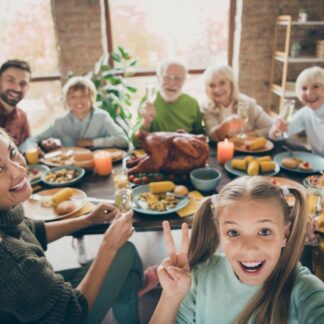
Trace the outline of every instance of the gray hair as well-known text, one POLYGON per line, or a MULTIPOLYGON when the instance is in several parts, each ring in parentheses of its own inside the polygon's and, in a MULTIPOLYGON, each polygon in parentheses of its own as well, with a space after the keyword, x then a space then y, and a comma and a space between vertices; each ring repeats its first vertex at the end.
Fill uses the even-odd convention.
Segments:
POLYGON ((206 69, 203 75, 205 83, 205 87, 207 90, 207 88, 216 74, 230 81, 232 85, 232 88, 231 101, 238 101, 239 99, 239 87, 237 82, 235 79, 234 74, 232 69, 229 65, 225 64, 216 64, 211 66, 206 69))
POLYGON ((66 101, 68 96, 71 91, 81 90, 84 91, 88 91, 89 93, 92 106, 94 106, 96 99, 97 92, 95 86, 91 80, 89 78, 81 76, 77 76, 70 78, 64 86, 63 89, 64 100, 66 101))
POLYGON ((184 75, 185 79, 187 75, 187 69, 184 63, 179 60, 175 59, 167 59, 163 61, 157 66, 157 71, 156 73, 158 77, 163 75, 166 69, 171 65, 175 65, 180 67, 183 68, 183 69, 185 73, 185 77, 184 75))
POLYGON ((301 72, 298 77, 296 81, 296 85, 295 90, 296 88, 296 94, 298 98, 298 99, 302 101, 302 90, 303 86, 307 83, 319 83, 323 85, 324 85, 324 69, 320 67, 316 66, 305 69, 301 72))

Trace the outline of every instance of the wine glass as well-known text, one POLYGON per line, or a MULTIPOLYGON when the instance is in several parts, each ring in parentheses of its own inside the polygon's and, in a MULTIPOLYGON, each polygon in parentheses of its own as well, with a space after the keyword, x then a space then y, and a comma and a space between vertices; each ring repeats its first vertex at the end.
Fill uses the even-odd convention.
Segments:
MULTIPOLYGON (((238 101, 237 112, 238 115, 242 120, 243 118, 245 125, 248 121, 248 111, 249 107, 248 103, 240 101, 239 103, 238 101)), ((241 128, 240 134, 237 136, 242 139, 243 139, 247 137, 245 133, 244 132, 244 125, 243 128, 241 128)))
POLYGON ((121 213, 127 213, 127 212, 132 210, 133 208, 133 193, 132 189, 128 186, 116 190, 115 193, 115 203, 116 205, 119 209, 121 213))
MULTIPOLYGON (((294 112, 295 108, 295 100, 293 99, 284 99, 282 108, 279 115, 281 119, 288 123, 290 120, 294 112)), ((284 138, 286 138, 288 137, 287 132, 285 132, 282 134, 284 138)))
POLYGON ((145 86, 145 94, 148 102, 153 104, 156 98, 157 91, 156 84, 155 82, 147 82, 145 86))

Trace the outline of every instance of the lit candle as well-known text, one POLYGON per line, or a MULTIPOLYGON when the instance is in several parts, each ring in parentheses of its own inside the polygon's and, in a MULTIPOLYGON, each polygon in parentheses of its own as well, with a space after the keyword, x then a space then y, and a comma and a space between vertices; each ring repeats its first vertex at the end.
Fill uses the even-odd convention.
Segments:
POLYGON ((95 171, 98 175, 102 175, 103 176, 111 174, 112 170, 112 160, 111 155, 109 152, 103 151, 96 151, 94 154, 94 159, 95 171))
POLYGON ((234 144, 226 139, 222 142, 218 142, 217 147, 217 159, 219 163, 223 164, 227 161, 232 159, 234 154, 234 144))

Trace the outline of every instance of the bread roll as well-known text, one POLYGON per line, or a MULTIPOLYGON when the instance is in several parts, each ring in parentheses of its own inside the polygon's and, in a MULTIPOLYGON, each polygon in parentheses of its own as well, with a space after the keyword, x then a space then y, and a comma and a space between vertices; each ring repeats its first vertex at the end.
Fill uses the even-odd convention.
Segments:
POLYGON ((177 185, 174 190, 174 194, 177 196, 185 196, 187 195, 189 191, 188 191, 187 187, 186 187, 182 185, 177 185))
POLYGON ((245 159, 232 159, 231 164, 232 168, 234 169, 243 170, 241 171, 246 171, 248 163, 245 159))
POLYGON ((64 201, 58 204, 55 209, 56 211, 59 215, 63 215, 68 214, 74 211, 76 207, 75 203, 74 202, 69 200, 70 201, 64 201))
POLYGON ((73 194, 73 190, 70 188, 65 188, 55 193, 52 197, 52 206, 54 207, 58 206, 61 202, 69 200, 72 196, 73 194))
POLYGON ((254 176, 259 174, 259 162, 255 160, 251 162, 250 162, 248 166, 247 172, 249 176, 254 176))
POLYGON ((299 161, 297 159, 293 158, 286 158, 282 160, 281 163, 284 167, 288 168, 293 169, 297 168, 298 164, 299 161))

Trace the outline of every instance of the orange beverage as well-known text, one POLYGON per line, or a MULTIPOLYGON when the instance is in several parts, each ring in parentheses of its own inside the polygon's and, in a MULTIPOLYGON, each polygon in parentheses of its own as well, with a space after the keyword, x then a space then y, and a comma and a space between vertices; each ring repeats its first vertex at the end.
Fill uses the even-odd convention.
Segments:
POLYGON ((111 155, 109 152, 105 151, 96 151, 94 154, 94 159, 95 171, 98 175, 107 176, 105 175, 110 175, 112 171, 112 160, 111 155))
POLYGON ((26 150, 25 153, 26 161, 27 159, 28 164, 37 164, 39 161, 39 152, 37 147, 33 148, 31 148, 26 150))

